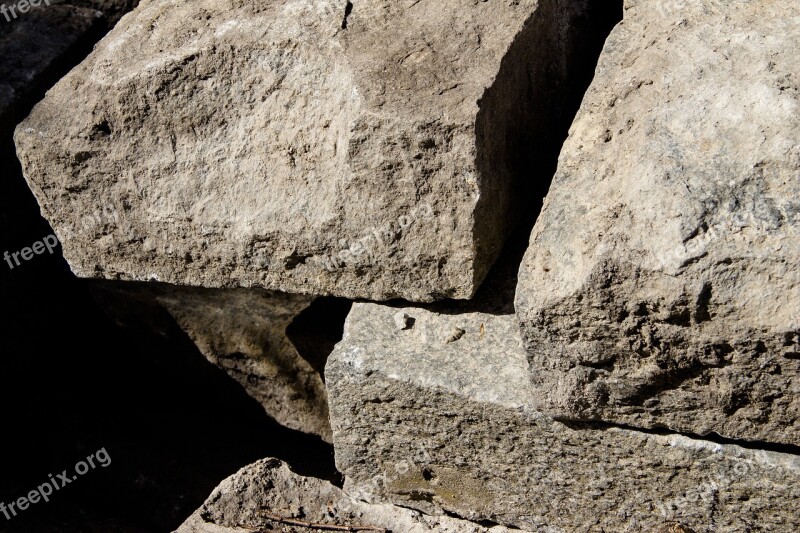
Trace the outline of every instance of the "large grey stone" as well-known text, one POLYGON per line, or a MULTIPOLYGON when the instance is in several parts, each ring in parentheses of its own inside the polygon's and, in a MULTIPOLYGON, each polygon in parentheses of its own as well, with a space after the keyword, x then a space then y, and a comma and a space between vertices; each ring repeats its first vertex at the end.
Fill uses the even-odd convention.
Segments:
POLYGON ((800 15, 794 0, 666 3, 655 1, 628 1, 624 20, 610 36, 590 88, 562 152, 557 173, 533 232, 521 271, 516 303, 541 407, 563 419, 596 419, 648 428, 668 428, 701 436, 714 432, 727 437, 800 445, 800 436, 800 172, 800 68, 800 15))
POLYGON ((675 520, 699 533, 715 531, 796 531, 800 526, 800 456, 754 449, 667 433, 663 434, 588 423, 561 423, 537 411, 535 401, 539 391, 531 384, 529 365, 513 315, 440 308, 392 307, 369 303, 356 303, 347 320, 344 339, 337 346, 326 367, 337 468, 345 474, 345 490, 373 502, 389 502, 431 513, 449 512, 471 520, 485 519, 538 531, 562 532, 653 531, 675 520))
POLYGON ((546 140, 565 97, 564 83, 585 32, 586 0, 526 0, 494 2, 366 0, 268 1, 173 0, 144 2, 100 42, 87 60, 58 83, 17 130, 16 143, 27 180, 63 244, 65 256, 77 275, 213 287, 258 286, 285 291, 383 299, 399 297, 417 301, 471 297, 491 265, 517 215, 518 192, 539 141, 546 140), (113 208, 121 217, 96 231, 74 233, 82 216, 100 209, 113 208))
POLYGON ((237 533, 243 530, 281 531, 287 533, 306 533, 324 530, 292 523, 292 519, 303 523, 322 524, 344 528, 370 527, 370 529, 351 529, 347 531, 365 531, 405 533, 437 532, 442 533, 512 533, 503 526, 486 527, 449 517, 431 517, 412 510, 385 504, 370 504, 351 498, 329 482, 318 479, 299 476, 291 471, 288 465, 276 459, 267 458, 250 465, 225 480, 215 489, 204 504, 177 529, 177 533, 237 533), (267 512, 272 518, 262 515, 267 512))
POLYGON ((238 382, 248 394, 260 403, 267 414, 283 426, 319 436, 328 442, 332 440, 328 414, 327 392, 321 376, 301 354, 287 335, 287 328, 312 301, 312 297, 253 289, 204 289, 171 286, 163 284, 96 281, 90 285, 94 296, 106 313, 121 325, 141 327, 169 336, 172 320, 182 330, 210 362, 222 369, 238 382))

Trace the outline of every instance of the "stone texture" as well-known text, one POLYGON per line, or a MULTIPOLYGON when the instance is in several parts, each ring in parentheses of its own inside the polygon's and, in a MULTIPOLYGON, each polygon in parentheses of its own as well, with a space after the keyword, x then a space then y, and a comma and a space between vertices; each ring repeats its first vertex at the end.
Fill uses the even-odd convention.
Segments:
POLYGON ((252 289, 201 289, 154 284, 95 281, 92 285, 92 292, 107 314, 122 325, 140 325, 148 329, 168 334, 172 320, 186 334, 208 360, 225 371, 243 387, 247 393, 261 404, 268 415, 285 427, 321 436, 327 443, 332 440, 328 414, 327 392, 321 376, 301 355, 286 334, 287 327, 313 301, 311 297, 252 289))
POLYGON ((528 0, 493 2, 359 0, 350 11, 345 1, 147 0, 112 30, 84 63, 59 82, 17 130, 16 141, 26 178, 63 244, 65 256, 77 275, 212 287, 258 286, 285 291, 383 299, 401 297, 415 301, 470 297, 490 267, 518 214, 513 201, 535 155, 538 140, 545 139, 566 95, 562 86, 584 31, 585 0, 528 0), (112 206, 121 218, 95 231, 71 236, 82 215, 112 206))
MULTIPOLYGON (((30 94, 36 94, 48 81, 48 76, 58 69, 62 59, 78 47, 90 42, 99 35, 99 29, 104 21, 98 11, 66 5, 53 5, 48 7, 31 8, 27 13, 18 13, 14 19, 9 11, 8 21, 4 15, 0 15, 0 96, 0 130, 4 139, 11 137, 8 133, 22 116, 17 116, 18 109, 30 105, 30 94)), ((11 2, 0 2, 7 7, 11 2)))
POLYGON ((312 523, 343 526, 371 526, 373 531, 404 533, 438 532, 443 533, 511 533, 503 526, 486 527, 449 517, 430 517, 411 510, 384 504, 369 504, 352 499, 338 488, 326 481, 294 474, 284 462, 268 458, 247 466, 221 483, 202 506, 178 528, 177 533, 235 533, 243 531, 242 525, 267 531, 277 530, 288 533, 307 533, 325 530, 282 523, 267 519, 259 511, 264 511, 283 518, 293 518, 312 523))
POLYGON ((796 510, 800 497, 800 456, 696 439, 676 434, 659 434, 598 424, 559 422, 535 410, 538 392, 529 379, 531 373, 514 315, 459 310, 442 306, 436 310, 356 303, 347 319, 344 339, 337 346, 326 367, 337 467, 345 476, 345 490, 370 501, 388 502, 432 513, 448 512, 470 520, 486 519, 537 531, 561 532, 586 531, 653 531, 676 522, 699 533, 714 531, 796 531, 800 524, 796 510), (399 312, 408 315, 411 329, 397 328, 394 318, 399 312), (457 340, 451 340, 455 328, 464 332, 457 340))
POLYGON ((648 428, 666 428, 702 436, 714 432, 727 437, 800 445, 800 230, 800 84, 797 58, 800 51, 800 22, 796 2, 747 0, 735 2, 688 2, 628 1, 624 20, 611 35, 560 158, 559 166, 521 268, 516 304, 541 408, 561 419, 593 419, 648 428))

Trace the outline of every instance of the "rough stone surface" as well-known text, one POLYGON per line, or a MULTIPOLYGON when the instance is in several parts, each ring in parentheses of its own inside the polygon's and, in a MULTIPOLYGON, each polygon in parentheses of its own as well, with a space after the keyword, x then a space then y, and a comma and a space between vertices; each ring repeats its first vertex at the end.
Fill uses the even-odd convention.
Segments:
POLYGON ((60 81, 17 130, 16 142, 27 180, 64 245, 65 257, 79 276, 164 282, 210 287, 258 286, 285 291, 383 299, 401 297, 415 301, 470 297, 490 267, 517 215, 513 200, 536 150, 537 139, 546 138, 564 95, 562 84, 583 32, 585 0, 530 0, 482 2, 395 0, 344 1, 150 0, 122 20, 82 65, 60 81), (94 231, 75 233, 82 215, 111 207, 121 216, 94 231))
MULTIPOLYGON (((60 60, 72 50, 94 36, 103 21, 100 13, 93 10, 64 5, 54 5, 47 7, 32 8, 26 13, 17 12, 17 18, 13 18, 8 10, 10 20, 0 15, 0 85, 0 131, 11 130, 16 123, 16 109, 27 104, 28 95, 41 89, 51 71, 57 67, 60 60)), ((11 2, 0 2, 7 7, 11 2)), ((9 134, 2 133, 4 139, 9 134)))
POLYGON ((313 300, 309 297, 252 289, 200 289, 148 283, 93 282, 92 287, 95 297, 109 315, 123 325, 142 323, 151 330, 168 332, 168 322, 174 320, 209 361, 222 369, 242 385, 246 392, 263 406, 267 414, 285 427, 321 436, 327 443, 332 441, 328 413, 327 393, 322 378, 300 354, 286 334, 287 327, 313 300))
POLYGON ((559 168, 536 225, 521 269, 516 305, 541 407, 562 419, 594 419, 648 428, 669 428, 681 432, 800 445, 800 173, 800 15, 794 0, 729 2, 628 2, 624 20, 609 37, 592 84, 561 154, 559 168))
POLYGON ((346 321, 344 340, 338 344, 326 367, 337 468, 345 474, 345 490, 371 501, 386 501, 432 513, 449 512, 470 520, 485 519, 538 531, 632 531, 652 531, 675 522, 701 533, 715 531, 795 531, 800 525, 800 456, 752 449, 673 434, 658 434, 590 423, 562 423, 536 411, 534 401, 538 392, 531 383, 529 366, 514 315, 391 307, 369 303, 357 303, 346 321), (412 329, 397 329, 393 319, 399 311, 414 320, 412 329), (448 342, 455 328, 465 332, 456 340, 448 342))
POLYGON ((449 517, 429 517, 415 511, 384 504, 370 504, 352 499, 336 486, 322 480, 300 476, 291 472, 287 465, 276 459, 264 459, 242 469, 221 483, 198 510, 178 528, 177 533, 233 533, 242 531, 242 525, 267 531, 275 530, 290 533, 309 533, 326 531, 319 528, 297 526, 268 519, 258 513, 264 511, 276 516, 320 524, 344 526, 372 526, 374 531, 404 533, 438 532, 445 533, 510 533, 510 529, 500 526, 486 527, 449 517))

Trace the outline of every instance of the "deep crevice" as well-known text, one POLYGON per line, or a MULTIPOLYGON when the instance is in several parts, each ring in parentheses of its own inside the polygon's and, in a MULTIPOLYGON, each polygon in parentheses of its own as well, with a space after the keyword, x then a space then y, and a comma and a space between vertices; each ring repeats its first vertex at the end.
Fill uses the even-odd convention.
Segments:
MULTIPOLYGON (((495 314, 513 314, 518 271, 556 170, 560 153, 585 94, 593 80, 596 67, 606 40, 623 15, 623 1, 592 2, 583 15, 575 17, 568 28, 553 28, 561 2, 554 0, 541 3, 536 15, 529 19, 504 58, 495 82, 482 98, 476 134, 479 149, 478 164, 481 175, 503 179, 512 184, 507 198, 491 192, 492 183, 483 179, 484 201, 476 207, 477 235, 490 235, 497 231, 495 227, 511 213, 512 222, 501 233, 508 235, 495 262, 488 272, 476 272, 476 279, 485 278, 472 300, 442 302, 433 306, 437 312, 451 314, 474 311, 495 314), (532 66, 535 61, 538 71, 520 70, 520 65, 532 66), (504 162, 506 168, 496 170, 497 161, 504 162)), ((496 251, 496 243, 475 242, 479 255, 490 258, 496 251)))
POLYGON ((696 302, 696 308, 695 319, 697 323, 705 322, 711 320, 711 316, 709 310, 710 303, 712 298, 712 286, 710 282, 705 282, 698 296, 696 302))
POLYGON ((341 26, 341 29, 346 30, 348 27, 348 19, 352 12, 354 7, 352 2, 348 0, 346 4, 345 9, 344 15, 341 26))
POLYGON ((294 345, 298 352, 322 377, 324 382, 324 369, 328 358, 335 346, 343 337, 344 323, 354 302, 346 299, 333 297, 321 297, 314 300, 310 305, 297 316, 287 328, 286 335, 294 345))
POLYGON ((624 424, 601 421, 585 421, 555 417, 553 418, 571 429, 580 430, 593 429, 597 430, 620 429, 653 435, 666 436, 681 436, 696 440, 704 441, 722 445, 732 445, 751 450, 776 452, 800 456, 800 446, 787 444, 774 443, 754 440, 734 439, 722 436, 714 432, 710 432, 704 435, 690 432, 683 432, 671 430, 664 428, 642 428, 624 424))

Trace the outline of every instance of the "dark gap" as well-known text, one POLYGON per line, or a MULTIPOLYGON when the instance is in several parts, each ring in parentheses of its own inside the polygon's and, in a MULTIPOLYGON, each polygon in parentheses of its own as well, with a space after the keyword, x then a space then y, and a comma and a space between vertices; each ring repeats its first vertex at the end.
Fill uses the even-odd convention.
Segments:
POLYGON ((711 318, 709 311, 709 307, 712 297, 712 284, 709 282, 705 282, 697 298, 696 307, 695 319, 698 324, 710 320, 711 318))
MULTIPOLYGON (((396 307, 419 306, 444 314, 479 312, 501 315, 513 314, 518 271, 556 170, 560 153, 584 96, 594 77, 595 69, 606 40, 623 16, 623 1, 592 2, 583 16, 576 17, 570 28, 553 28, 558 1, 553 0, 539 5, 543 10, 530 19, 507 53, 494 84, 483 97, 491 103, 481 101, 482 109, 478 119, 477 143, 480 147, 478 161, 482 174, 507 179, 512 185, 509 197, 501 199, 501 208, 487 200, 476 208, 476 220, 485 227, 476 229, 478 234, 491 235, 509 211, 518 220, 500 233, 508 236, 503 244, 475 242, 479 255, 490 256, 496 252, 494 246, 501 246, 501 252, 471 300, 442 299, 432 304, 419 304, 397 299, 384 303, 396 307), (548 56, 542 63, 550 66, 535 74, 519 70, 518 66, 528 64, 543 53, 552 53, 569 43, 562 55, 548 56), (558 75, 557 62, 562 59, 567 67, 566 75, 558 75), (492 167, 506 161, 506 168, 496 172, 492 167), (543 82, 540 87, 531 87, 532 77, 543 82), (554 31, 562 31, 561 35, 549 35, 554 31)), ((499 196, 487 190, 483 197, 489 199, 499 196)), ((485 274, 478 272, 475 279, 480 279, 485 274)), ((483 187, 491 187, 491 183, 484 182, 483 187)))
POLYGON ((348 26, 348 19, 352 12, 354 7, 352 2, 348 0, 345 7, 345 11, 341 26, 341 29, 345 30, 348 26))
POLYGON ((734 445, 745 449, 770 451, 800 456, 800 446, 760 441, 728 438, 713 432, 702 434, 675 431, 664 428, 643 428, 622 424, 600 421, 581 421, 570 419, 554 418, 559 422, 572 429, 579 430, 593 429, 598 430, 606 430, 612 428, 623 429, 646 434, 667 436, 676 435, 723 445, 734 445))
POLYGON ((60 296, 47 301, 58 308, 49 328, 43 331, 25 323, 24 338, 16 341, 13 361, 4 356, 4 367, 11 363, 11 374, 0 374, 0 392, 4 405, 15 406, 5 421, 17 436, 14 443, 5 442, 0 474, 3 478, 0 501, 13 501, 47 480, 47 474, 73 468, 76 462, 104 446, 113 460, 108 468, 93 470, 58 493, 48 503, 35 505, 14 519, 14 526, 26 531, 104 532, 109 531, 172 531, 203 503, 214 488, 226 477, 264 456, 285 460, 296 473, 341 484, 341 477, 335 468, 333 448, 318 437, 285 428, 266 415, 261 405, 224 371, 209 363, 167 312, 157 306, 144 307, 149 314, 143 322, 127 319, 112 324, 94 305, 85 290, 86 282, 75 283, 66 303, 60 296))
POLYGON ((326 362, 334 347, 343 337, 345 319, 349 313, 353 302, 342 298, 330 297, 321 297, 314 300, 309 307, 302 311, 287 328, 286 333, 300 355, 324 378, 324 370, 326 362))
MULTIPOLYGON (((575 18, 571 28, 553 28, 554 14, 543 11, 527 22, 526 27, 509 50, 495 84, 483 98, 494 100, 479 121, 478 142, 483 148, 484 156, 479 155, 479 166, 486 168, 499 160, 509 162, 505 171, 513 184, 510 198, 506 199, 509 210, 517 215, 517 224, 508 228, 509 237, 472 302, 465 303, 462 312, 473 309, 498 314, 511 314, 519 266, 527 248, 532 229, 539 215, 556 169, 560 152, 585 94, 594 77, 594 72, 605 42, 613 28, 623 19, 623 1, 615 0, 611 2, 592 2, 585 15, 575 18), (528 64, 543 53, 540 49, 555 51, 555 57, 545 57, 540 63, 549 66, 534 74, 520 72, 516 66, 528 64), (524 96, 516 95, 508 103, 503 99, 523 89, 524 96), (563 60, 567 74, 560 74, 558 63, 563 60), (503 116, 503 105, 512 107, 503 116), (540 86, 535 85, 537 80, 544 80, 540 86), (553 30, 561 34, 548 36, 553 30), (502 155, 491 156, 492 150, 502 155)), ((477 218, 488 226, 497 224, 498 217, 491 214, 492 206, 478 207, 477 218)), ((558 2, 543 2, 539 7, 544 10, 556 10, 558 2)), ((476 247, 488 255, 492 253, 485 243, 477 242, 476 247)), ((489 234, 488 229, 478 234, 489 234)))

